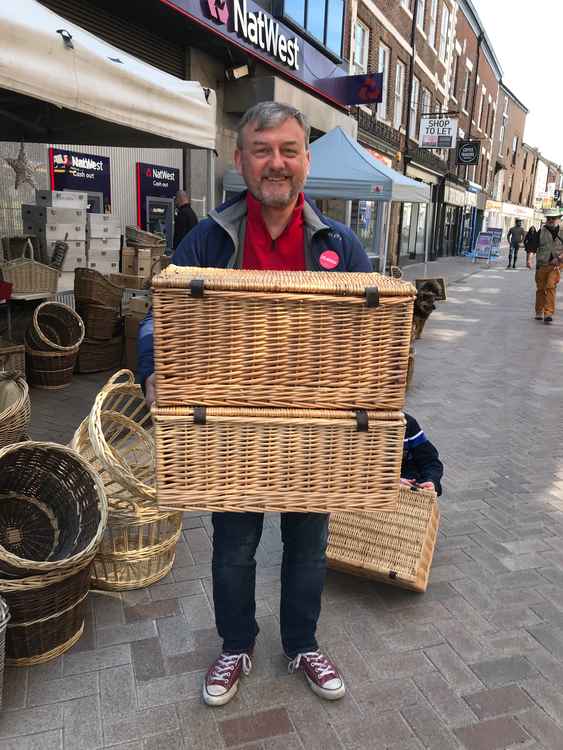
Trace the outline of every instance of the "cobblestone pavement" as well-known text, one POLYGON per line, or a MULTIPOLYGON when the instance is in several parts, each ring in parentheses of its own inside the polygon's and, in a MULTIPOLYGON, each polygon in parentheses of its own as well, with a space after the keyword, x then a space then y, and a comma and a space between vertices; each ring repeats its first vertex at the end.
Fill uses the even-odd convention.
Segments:
MULTIPOLYGON (((91 748, 217 750, 234 747, 246 750, 428 750, 517 748, 561 750, 563 744, 563 497, 561 379, 563 351, 563 322, 547 326, 532 320, 532 273, 526 270, 485 269, 455 259, 428 265, 427 274, 449 276, 449 299, 432 317, 417 348, 415 376, 407 404, 440 449, 446 468, 441 529, 428 592, 420 595, 334 573, 328 575, 319 630, 320 642, 343 668, 349 692, 340 703, 324 703, 308 690, 301 675, 289 676, 279 643, 278 619, 280 543, 276 517, 268 518, 259 554, 257 598, 261 631, 252 675, 244 680, 238 696, 227 707, 212 710, 200 704, 201 677, 218 648, 210 597, 210 525, 208 516, 186 515, 184 535, 171 576, 148 589, 124 594, 92 593, 85 635, 80 643, 61 659, 33 669, 7 670, 3 711, 0 717, 0 750, 87 750, 91 748)), ((67 441, 88 407, 104 375, 78 378, 70 391, 54 395, 33 391, 33 438, 67 441)), ((406 275, 414 276, 422 270, 412 266, 406 275)))

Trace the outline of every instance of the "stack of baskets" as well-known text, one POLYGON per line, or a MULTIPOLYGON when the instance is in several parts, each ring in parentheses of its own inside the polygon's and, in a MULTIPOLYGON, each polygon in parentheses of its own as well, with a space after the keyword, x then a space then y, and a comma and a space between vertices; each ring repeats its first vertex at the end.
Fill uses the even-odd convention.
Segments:
POLYGON ((156 407, 153 412, 156 432, 158 501, 162 508, 240 511, 296 511, 311 512, 391 510, 397 505, 404 427, 403 408, 415 289, 409 284, 376 274, 245 271, 170 267, 153 280, 153 300, 156 372, 156 407))
POLYGON ((73 309, 61 303, 48 301, 39 305, 35 310, 31 326, 27 329, 25 338, 28 380, 30 384, 38 388, 54 390, 65 388, 71 383, 79 349, 85 334, 83 321, 73 309))
POLYGON ((89 588, 90 568, 107 521, 107 503, 103 485, 95 471, 74 451, 59 445, 29 441, 0 449, 0 593, 9 606, 11 618, 7 628, 6 647, 7 663, 16 666, 27 666, 44 662, 65 652, 80 638, 84 627, 85 603, 89 588))
POLYGON ((92 567, 92 587, 110 590, 121 590, 145 587, 165 576, 173 565, 177 543, 181 533, 182 512, 159 511, 156 504, 153 424, 141 388, 133 383, 132 372, 120 371, 113 376, 99 393, 89 416, 80 426, 73 439, 72 445, 99 474, 104 484, 109 505, 108 526, 92 567))
POLYGON ((84 321, 86 334, 78 355, 77 371, 81 373, 90 373, 114 369, 120 366, 123 354, 123 323, 121 312, 122 291, 100 273, 92 269, 81 268, 75 270, 75 298, 77 309, 84 321))
POLYGON ((25 434, 30 421, 31 410, 28 385, 19 372, 0 372, 0 448, 20 442, 25 434))

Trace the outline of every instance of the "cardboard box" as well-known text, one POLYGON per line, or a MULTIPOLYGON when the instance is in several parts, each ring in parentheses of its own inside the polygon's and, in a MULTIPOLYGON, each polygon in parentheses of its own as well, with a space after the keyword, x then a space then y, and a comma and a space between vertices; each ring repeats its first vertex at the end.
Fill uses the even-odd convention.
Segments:
POLYGON ((89 235, 94 238, 120 238, 122 233, 122 227, 120 219, 109 214, 96 214, 90 213, 88 216, 87 230, 89 235))
POLYGON ((130 275, 135 275, 135 269, 136 249, 129 247, 124 247, 121 254, 122 260, 122 273, 130 275))
POLYGON ((80 209, 87 210, 88 204, 87 193, 74 191, 62 191, 36 190, 36 203, 38 206, 51 207, 80 209))
POLYGON ((47 243, 58 240, 77 240, 86 241, 86 233, 85 224, 47 223, 40 225, 36 225, 36 230, 38 235, 44 238, 47 243))
POLYGON ((134 272, 140 276, 147 279, 151 277, 153 258, 152 251, 149 249, 138 249, 134 264, 134 272))
POLYGON ((90 251, 113 251, 119 254, 121 247, 121 238, 97 238, 87 235, 87 240, 90 251))

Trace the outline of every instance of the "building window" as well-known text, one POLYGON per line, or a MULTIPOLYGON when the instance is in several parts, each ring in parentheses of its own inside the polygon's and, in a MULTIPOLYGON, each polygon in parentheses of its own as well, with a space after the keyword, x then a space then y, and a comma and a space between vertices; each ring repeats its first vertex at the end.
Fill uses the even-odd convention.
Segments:
POLYGON ((393 122, 394 126, 397 130, 402 126, 403 114, 405 71, 405 66, 402 62, 397 61, 396 69, 394 95, 394 117, 393 122))
POLYGON ((416 130, 418 111, 418 101, 419 97, 420 83, 418 79, 414 76, 412 84, 412 90, 410 103, 409 120, 409 124, 410 138, 414 140, 417 138, 416 130))
POLYGON ((337 55, 342 56, 342 38, 344 19, 344 0, 284 0, 283 9, 283 15, 289 18, 307 31, 323 45, 337 55))
POLYGON ((470 90, 470 73, 469 69, 466 69, 465 76, 463 93, 462 100, 462 106, 464 111, 468 113, 470 90))
POLYGON ((481 99, 480 102, 479 114, 477 122, 479 129, 483 130, 483 118, 485 102, 485 93, 482 93, 481 99))
POLYGON ((440 33, 439 57, 442 61, 446 61, 448 37, 450 14, 448 7, 444 3, 442 10, 440 33))
POLYGON ((390 65, 390 49, 383 44, 380 44, 378 58, 378 72, 382 74, 383 79, 382 84, 382 99, 377 108, 378 117, 383 120, 387 120, 388 100, 389 69, 390 65))
POLYGON ((436 50, 436 38, 437 22, 438 4, 438 0, 430 0, 430 14, 428 36, 428 43, 436 50))
POLYGON ((354 56, 353 61, 356 74, 367 73, 368 63, 369 41, 369 30, 365 24, 358 20, 357 19, 355 26, 355 33, 354 56))
POLYGON ((432 98, 431 93, 428 89, 423 89, 421 104, 421 114, 423 115, 431 113, 432 102, 432 98))
POLYGON ((410 0, 401 0, 401 6, 410 12, 410 0))
POLYGON ((505 134, 505 125, 504 120, 503 122, 500 129, 499 140, 499 155, 503 157, 503 150, 505 134))
POLYGON ((453 58, 452 65, 452 71, 450 85, 450 96, 455 99, 456 99, 457 88, 458 80, 459 55, 454 53, 452 57, 453 58))
POLYGON ((420 29, 424 32, 424 23, 426 4, 426 0, 418 0, 417 17, 417 24, 420 29))

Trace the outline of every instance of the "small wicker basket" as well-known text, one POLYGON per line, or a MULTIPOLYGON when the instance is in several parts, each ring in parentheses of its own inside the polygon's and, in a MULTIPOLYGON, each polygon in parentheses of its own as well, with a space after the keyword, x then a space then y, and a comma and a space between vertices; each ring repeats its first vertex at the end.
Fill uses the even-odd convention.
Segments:
POLYGON ((76 350, 83 341, 85 333, 84 323, 79 315, 70 307, 59 302, 48 301, 39 305, 34 312, 32 325, 28 329, 26 333, 26 340, 30 347, 37 351, 46 351, 69 352, 76 350))
POLYGON ((0 392, 4 383, 13 383, 19 391, 19 398, 0 412, 0 448, 20 441, 28 426, 31 418, 31 406, 28 385, 22 376, 18 373, 0 372, 0 392))
POLYGON ((4 339, 0 339, 0 371, 14 371, 18 372, 25 378, 26 373, 25 362, 25 346, 22 344, 16 344, 4 339))
POLYGON ((36 388, 48 390, 59 390, 67 387, 71 384, 78 354, 78 348, 67 352, 51 352, 37 351, 31 348, 26 343, 26 358, 29 384, 36 388))
POLYGON ((2 707, 3 694, 4 674, 5 657, 6 647, 6 632, 10 617, 10 612, 7 602, 0 596, 0 710, 2 707))
POLYGON ((329 537, 327 551, 327 563, 330 568, 379 581, 403 588, 421 592, 426 591, 439 525, 439 508, 435 492, 401 486, 397 508, 394 513, 376 513, 340 512, 332 514, 329 524, 329 537))
POLYGON ((15 578, 72 567, 91 557, 100 543, 107 520, 107 502, 103 483, 85 460, 73 450, 57 444, 30 441, 9 446, 0 450, 0 578, 15 578))
POLYGON ((392 510, 396 505, 405 425, 401 412, 363 412, 266 409, 157 409, 153 408, 157 457, 157 496, 159 507, 172 510, 309 512, 325 513, 340 510, 392 510))
POLYGON ((13 285, 13 294, 56 294, 59 276, 59 272, 55 269, 33 260, 33 246, 28 238, 24 250, 24 256, 7 262, 0 263, 0 273, 5 281, 13 285))
POLYGON ((157 405, 161 408, 204 404, 208 406, 322 409, 401 410, 404 400, 414 295, 413 285, 376 274, 363 273, 248 271, 170 266, 153 280, 153 300, 157 405))
POLYGON ((99 305, 85 304, 78 304, 77 309, 84 323, 87 339, 108 340, 119 334, 119 329, 120 317, 119 312, 112 308, 99 305))
POLYGON ((122 293, 122 289, 114 285, 104 276, 93 269, 79 268, 75 270, 74 287, 76 304, 89 304, 105 306, 113 309, 117 311, 121 311, 122 293))
POLYGON ((107 340, 85 339, 80 348, 77 359, 76 369, 80 374, 89 373, 102 372, 115 369, 121 366, 123 357, 123 336, 119 335, 107 340))
POLYGON ((77 565, 42 574, 14 580, 0 579, 0 593, 9 606, 11 619, 6 632, 6 663, 10 666, 23 667, 36 665, 58 657, 72 647, 79 639, 83 632, 86 601, 89 590, 91 556, 77 565))

